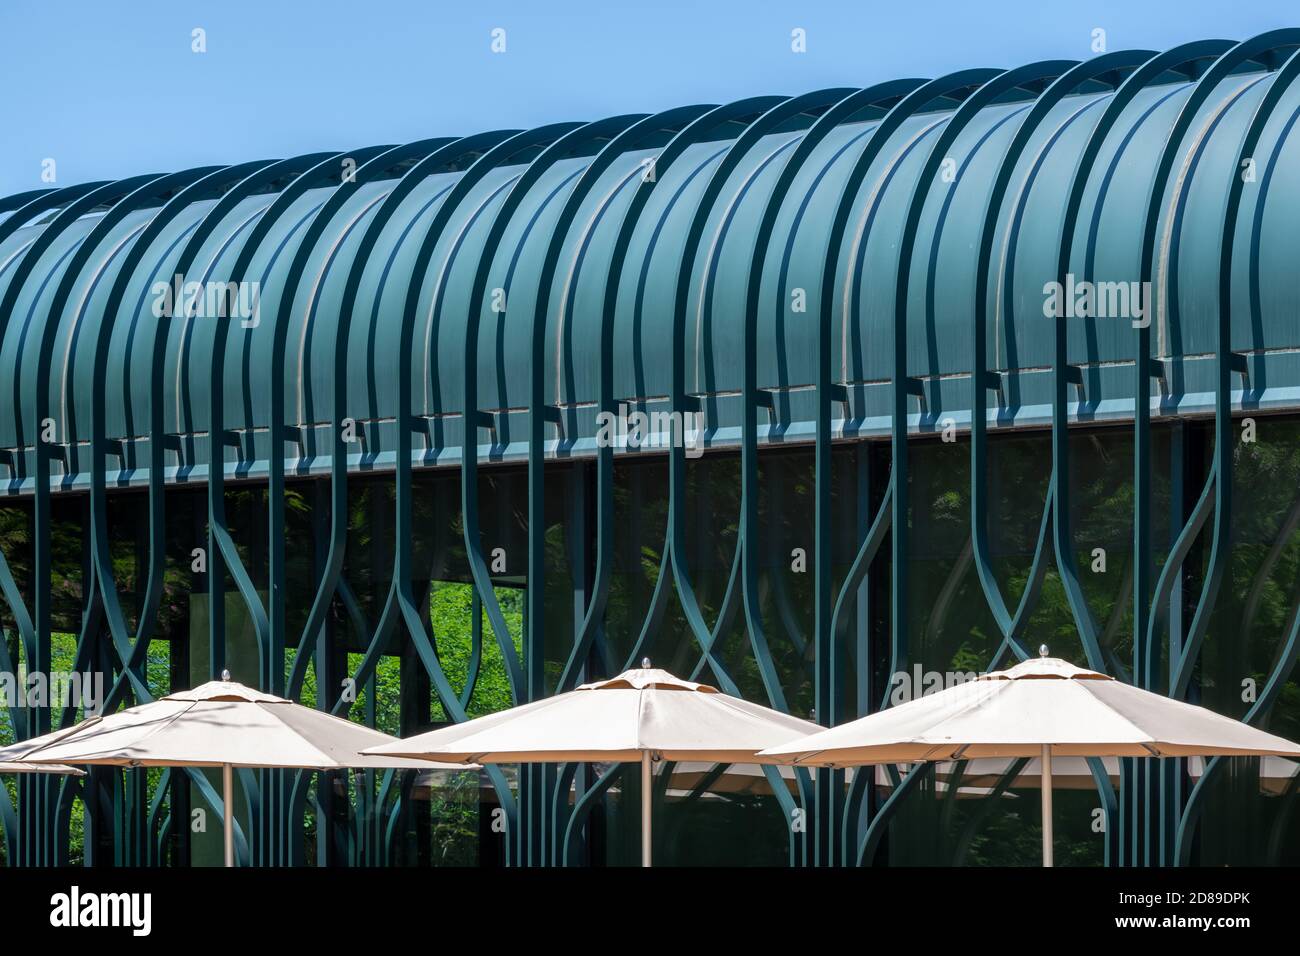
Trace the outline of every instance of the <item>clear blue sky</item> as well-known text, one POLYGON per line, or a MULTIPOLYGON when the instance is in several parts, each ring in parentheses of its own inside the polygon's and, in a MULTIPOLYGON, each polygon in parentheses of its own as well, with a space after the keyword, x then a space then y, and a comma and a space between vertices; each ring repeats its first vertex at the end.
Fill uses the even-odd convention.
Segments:
POLYGON ((889 0, 663 0, 657 3, 578 0, 422 0, 0 0, 0 195, 40 186, 41 160, 55 158, 58 184, 355 146, 659 109, 695 102, 720 102, 762 93, 798 93, 828 86, 861 86, 887 78, 936 75, 959 68, 1016 66, 1036 59, 1091 57, 1092 30, 1105 28, 1108 47, 1163 49, 1187 40, 1215 37, 1238 39, 1281 26, 1300 25, 1300 5, 1293 0, 1143 0, 1068 2, 1061 0, 889 0), (791 52, 791 30, 806 30, 807 53, 791 52), (205 30, 207 53, 191 52, 193 29, 205 30), (492 29, 505 29, 506 52, 492 53, 492 29))

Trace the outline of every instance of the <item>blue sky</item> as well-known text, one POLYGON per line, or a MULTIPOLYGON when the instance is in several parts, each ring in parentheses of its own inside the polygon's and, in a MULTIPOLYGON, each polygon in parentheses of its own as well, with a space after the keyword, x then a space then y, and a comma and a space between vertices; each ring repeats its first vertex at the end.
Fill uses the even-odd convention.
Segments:
POLYGON ((1105 29, 1107 48, 1166 48, 1186 40, 1214 37, 1238 39, 1281 26, 1300 25, 1300 8, 1292 0, 1072 2, 1025 0, 990 2, 842 0, 663 0, 657 3, 576 0, 452 3, 441 0, 204 0, 0 0, 0 195, 39 187, 43 159, 55 159, 58 184, 308 152, 642 111, 700 102, 721 102, 762 93, 797 93, 830 86, 859 86, 901 76, 932 76, 969 66, 1009 67, 1037 59, 1090 57, 1093 29, 1105 29), (791 52, 791 30, 806 32, 807 53, 791 52), (205 30, 207 52, 192 52, 192 30, 205 30), (505 30, 505 53, 491 51, 495 28, 505 30))

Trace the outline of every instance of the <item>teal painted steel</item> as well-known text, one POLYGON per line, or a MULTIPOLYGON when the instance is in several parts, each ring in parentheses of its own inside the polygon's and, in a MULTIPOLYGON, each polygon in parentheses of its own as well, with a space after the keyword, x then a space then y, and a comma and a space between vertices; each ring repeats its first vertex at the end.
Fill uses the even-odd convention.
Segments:
MULTIPOLYGON (((379 659, 404 641, 449 719, 465 720, 484 656, 482 613, 515 703, 532 701, 639 658, 663 632, 670 604, 679 610, 695 674, 741 692, 723 645, 737 627, 765 704, 795 707, 772 644, 789 640, 810 671, 816 718, 828 725, 889 704, 873 677, 907 672, 915 660, 910 609, 916 449, 937 431, 969 434, 970 558, 999 643, 989 667, 1029 653, 1027 627, 1053 568, 1087 663, 1186 699, 1230 561, 1235 414, 1300 409, 1300 333, 1288 227, 1300 218, 1300 194, 1283 174, 1298 159, 1291 128, 1300 112, 1300 32, 1284 29, 1237 44, 1219 41, 891 83, 412 143, 22 193, 0 201, 0 459, 8 498, 32 506, 31 596, 0 553, 0 589, 26 666, 50 669, 54 503, 85 491, 88 541, 78 659, 112 669, 109 706, 150 697, 143 666, 163 597, 170 495, 195 486, 206 500, 207 672, 227 666, 227 578, 252 629, 262 687, 300 697, 314 668, 320 707, 344 714, 352 702, 329 687, 331 614, 341 609, 361 655, 350 677, 374 697, 379 659), (739 451, 735 544, 720 593, 707 599, 687 542, 696 466, 680 442, 666 447, 666 520, 654 587, 625 661, 612 660, 604 636, 615 583, 618 465, 637 451, 597 440, 599 422, 625 408, 699 422, 709 452, 739 451), (1107 647, 1077 566, 1070 435, 1101 421, 1134 429, 1131 666, 1107 647), (468 682, 458 691, 440 659, 412 550, 416 474, 458 470, 460 542, 473 591, 474 639, 468 682), (1051 463, 1025 586, 1012 612, 993 564, 991 436, 1033 426, 1050 435, 1051 463), (780 445, 812 451, 812 636, 805 636, 779 576, 768 582, 761 467, 780 445), (1155 577, 1152 423, 1213 417, 1211 469, 1155 577), (482 483, 509 462, 525 464, 526 596, 517 648, 486 549, 482 483), (369 476, 392 476, 392 577, 372 614, 347 566, 351 493, 369 476), (835 448, 888 449, 888 479, 864 492, 848 558, 836 565, 835 448), (148 489, 140 604, 127 614, 110 546, 111 501, 131 486, 148 489), (1078 322, 1047 306, 1048 284, 1082 281, 1150 286, 1144 316, 1078 322), (289 619, 288 493, 313 478, 318 559, 301 629, 289 619), (573 634, 551 659, 547 492, 565 480, 565 545, 574 565, 573 634), (256 287, 256 313, 246 321, 210 320, 200 299, 158 316, 155 298, 174 281, 256 287), (1211 550, 1187 627, 1173 622, 1194 545, 1207 529, 1211 550), (264 528, 236 528, 227 504, 232 489, 266 488, 264 528), (887 573, 887 649, 870 647, 863 596, 887 573), (265 536, 264 570, 241 549, 238 537, 265 536), (780 614, 775 631, 764 610, 769 582, 780 614), (1161 686, 1164 637, 1169 634, 1169 686, 1161 686)), ((867 774, 797 770, 793 791, 769 767, 765 779, 792 828, 790 862, 837 865, 873 860, 900 807, 934 780, 915 768, 878 801, 867 774)), ((171 774, 150 801, 142 774, 117 782, 24 779, 18 811, 0 799, 10 859, 59 862, 72 801, 106 786, 132 811, 113 840, 116 863, 157 863, 171 831, 163 790, 220 800, 202 773, 171 774)), ((1214 762, 1190 791, 1175 769, 1124 760, 1119 795, 1099 762, 1092 763, 1110 863, 1186 863, 1214 762)), ((578 858, 593 812, 622 777, 575 765, 490 773, 515 864, 564 864, 578 858)), ((240 859, 271 865, 304 863, 298 829, 306 809, 328 805, 307 773, 240 773, 252 829, 238 833, 240 859)), ((413 781, 388 773, 359 786, 348 860, 390 861, 413 781)), ((1300 626, 1292 622, 1247 719, 1263 720, 1295 665, 1300 626)), ((72 720, 72 709, 11 708, 20 737, 72 720)), ((0 670, 16 669, 8 640, 0 642, 0 670)))
MULTIPOLYGON (((1034 216, 1046 200, 1037 193, 1051 191, 1093 123, 1125 138, 1128 152, 1121 169, 1109 171, 1104 193, 1098 193, 1098 174, 1081 178, 1080 187, 1078 217, 1099 216, 1107 235, 1138 228, 1135 210, 1119 206, 1148 164, 1158 164, 1160 149, 1148 140, 1169 106, 1187 95, 1177 80, 1177 64, 1167 58, 1163 70, 1135 85, 1123 96, 1109 94, 1104 80, 1082 84, 1077 91, 1058 90, 1052 95, 1053 109, 1046 109, 1045 87, 1028 96, 1040 105, 1031 125, 1025 126, 1026 114, 1006 99, 975 110, 966 132, 952 142, 953 154, 937 161, 954 160, 961 169, 960 184, 944 213, 933 183, 917 192, 915 204, 902 188, 906 178, 916 179, 917 144, 929 151, 944 115, 941 103, 914 116, 877 146, 880 153, 872 172, 892 173, 873 198, 877 210, 868 235, 848 237, 833 255, 835 274, 830 289, 848 280, 861 326, 848 332, 862 338, 848 355, 840 345, 838 360, 854 390, 853 418, 862 420, 858 434, 886 434, 892 417, 888 366, 879 361, 888 335, 870 316, 897 299, 897 293, 875 283, 859 286, 861 269, 878 270, 888 261, 880 242, 906 220, 898 215, 905 205, 916 222, 916 250, 931 250, 930 256, 914 256, 908 279, 909 313, 920 308, 928 318, 909 319, 908 376, 925 381, 927 408, 951 414, 964 429, 975 412, 971 400, 971 354, 976 346, 963 303, 976 300, 983 311, 993 307, 992 298, 1015 305, 1023 316, 993 333, 1002 340, 990 368, 1006 378, 999 383, 1003 391, 1019 397, 1002 415, 1002 424, 1049 423, 1053 396, 1043 369, 1051 365, 1051 336, 1046 323, 1035 321, 1033 305, 1050 273, 1004 260, 996 283, 992 249, 1014 222, 1011 254, 1043 261, 1037 237, 1046 230, 1060 230, 1060 217, 1034 216), (1015 164, 999 169, 996 159, 1008 148, 1003 138, 1018 132, 1022 141, 1015 149, 1033 156, 1039 171, 1024 194, 1014 194, 1018 210, 1006 206, 1015 164), (977 269, 965 243, 953 245, 957 236, 984 221, 979 241, 988 247, 985 269, 977 269), (1047 131, 1068 114, 1087 109, 1046 141, 1047 131), (1154 103, 1168 95, 1174 99, 1135 125, 1154 103), (1012 362, 1006 354, 1012 337, 1020 360, 1012 362), (856 267, 843 258, 852 251, 862 259, 856 267), (937 216, 943 216, 943 231, 936 232, 937 216), (1021 253, 1032 235, 1035 248, 1021 253), (995 191, 1001 194, 998 203, 988 201, 995 191), (951 277, 936 286, 935 275, 951 277)), ((229 445, 216 457, 210 450, 198 467, 181 465, 173 453, 165 466, 169 482, 181 472, 198 479, 219 459, 228 473, 243 478, 264 477, 271 469, 269 426, 274 377, 285 378, 286 428, 301 428, 306 451, 286 456, 298 472, 328 474, 331 455, 327 414, 303 422, 307 410, 329 408, 333 398, 334 363, 323 344, 337 336, 344 287, 350 277, 353 295, 362 307, 379 310, 374 316, 380 328, 374 351, 380 355, 390 344, 385 316, 401 306, 385 289, 414 281, 410 251, 415 250, 416 233, 406 231, 430 192, 417 192, 370 246, 366 255, 356 257, 359 231, 335 250, 331 242, 316 247, 314 264, 291 270, 293 256, 287 251, 273 252, 287 242, 296 251, 303 240, 299 218, 329 198, 333 217, 342 225, 359 215, 367 223, 374 215, 377 184, 331 183, 326 169, 274 210, 248 209, 254 219, 223 254, 231 257, 241 250, 246 270, 255 256, 261 259, 253 273, 266 272, 261 305, 265 313, 294 308, 291 325, 280 323, 286 349, 284 368, 278 373, 259 360, 232 380, 228 363, 216 358, 226 370, 226 386, 216 385, 225 406, 221 419, 240 423, 245 449, 229 445), (314 292, 304 285, 304 273, 321 284, 314 292), (388 269, 382 288, 372 286, 384 268, 388 269), (323 272, 322 255, 337 257, 323 272), (296 215, 284 217, 291 206, 296 215)), ((702 248, 687 272, 687 307, 695 316, 693 338, 708 330, 714 338, 712 352, 691 345, 686 356, 690 392, 705 397, 712 413, 710 442, 720 447, 741 444, 741 368, 728 368, 719 359, 734 347, 739 355, 744 323, 734 328, 710 317, 742 306, 739 290, 727 280, 733 275, 749 282, 754 247, 726 240, 735 230, 752 228, 761 219, 774 183, 769 179, 785 169, 789 151, 768 155, 783 142, 804 143, 807 127, 763 134, 764 148, 737 162, 736 186, 753 181, 726 204, 718 204, 699 226, 702 235, 722 238, 715 253, 702 248), (711 270, 719 278, 710 280, 702 270, 711 270)), ((639 342, 626 339, 623 320, 636 303, 626 283, 639 267, 649 268, 652 288, 645 291, 641 311, 647 315, 666 305, 657 298, 665 293, 656 280, 691 231, 679 202, 668 220, 658 225, 653 218, 640 223, 627 241, 630 255, 645 257, 625 267, 615 299, 614 368, 615 392, 629 396, 667 394, 670 344, 654 340, 655 331, 642 322, 639 342), (654 251, 647 257, 645 243, 651 228, 659 230, 654 251), (637 351, 643 355, 640 382, 629 358, 637 351)), ((603 302, 587 298, 586 289, 608 288, 609 283, 579 268, 568 285, 572 331, 549 327, 545 367, 548 391, 567 409, 569 431, 576 432, 571 454, 595 454, 591 424, 599 404, 599 349, 583 350, 598 343, 603 302)), ((785 440, 813 439, 816 421, 813 405, 792 389, 815 382, 815 330, 785 326, 783 342, 770 318, 764 316, 755 330, 755 345, 765 357, 757 374, 761 389, 774 391, 780 405, 779 415, 785 440)), ((463 336, 458 329, 438 328, 435 342, 426 323, 421 332, 436 360, 424 355, 414 369, 424 414, 457 415, 463 402, 463 336)), ((176 335, 167 344, 168 389, 185 409, 168 422, 168 431, 186 443, 208 444, 203 433, 215 384, 191 371, 195 347, 207 344, 176 335)), ((532 359, 516 336, 480 349, 480 393, 492 395, 515 436, 528 417, 522 381, 532 359)), ((1097 405, 1096 418, 1130 418, 1133 402, 1112 386, 1129 351, 1114 329, 1102 329, 1072 364, 1082 367, 1089 405, 1097 405)), ((347 414, 362 424, 377 450, 365 452, 368 467, 381 470, 393 468, 393 405, 380 389, 377 400, 362 401, 375 372, 367 367, 369 350, 349 349, 346 371, 348 381, 363 385, 347 414)), ((806 270, 821 259, 816 250, 825 243, 808 228, 770 236, 768 257, 784 264, 786 288, 804 288, 817 297, 826 278, 806 270)), ((1186 111, 1187 124, 1209 109, 1224 113, 1198 146, 1199 154, 1240 139, 1250 118, 1244 109, 1232 108, 1236 98, 1261 95, 1267 84, 1228 96, 1223 84, 1230 77, 1216 76, 1202 88, 1211 105, 1186 111)), ((1283 324, 1265 322, 1264 335, 1251 359, 1274 385, 1260 397, 1261 407, 1285 407, 1295 360, 1282 353, 1293 345, 1283 324)), ((1191 327, 1182 337, 1188 345, 1180 352, 1175 341, 1161 359, 1171 365, 1170 376, 1183 379, 1183 394, 1168 400, 1182 409, 1213 410, 1202 395, 1214 388, 1195 361, 1210 343, 1191 327)), ((852 178, 847 158, 841 158, 797 196, 786 197, 777 213, 782 229, 791 228, 790 207, 800 205, 819 210, 843 195, 852 178)), ((1179 296, 1189 302, 1203 300, 1214 286, 1202 264, 1217 263, 1217 250, 1202 249, 1201 235, 1180 235, 1178 256, 1188 276, 1179 279, 1179 296)), ((35 274, 10 267, 0 278, 11 301, 7 313, 33 308, 67 270, 67 262, 50 261, 52 272, 35 274)), ((569 234, 557 261, 608 256, 619 233, 608 215, 594 224, 590 235, 569 234)), ((851 115, 818 133, 818 151, 803 149, 799 163, 818 164, 820 156, 844 148, 846 141, 865 133, 870 122, 851 115)), ((59 243, 80 242, 79 236, 52 223, 32 225, 28 216, 11 214, 4 223, 13 233, 4 246, 9 250, 43 233, 59 243)), ((544 252, 537 229, 520 250, 512 278, 517 290, 543 266, 544 252)), ((469 297, 477 263, 458 256, 439 293, 461 302, 469 297)), ((108 440, 124 442, 127 456, 143 448, 145 436, 125 434, 128 418, 148 418, 116 409, 107 425, 108 440)), ((1270 273, 1266 261, 1250 284, 1257 299, 1289 301, 1280 276, 1270 273)), ((467 216, 526 166, 517 163, 477 187, 461 215, 467 216)), ((450 463, 461 457, 463 423, 447 421, 436 459, 425 464, 450 463)), ((1184 197, 1180 222, 1196 220, 1223 197, 1197 188, 1184 197)), ((611 177, 619 178, 638 168, 656 146, 608 157, 611 177)), ((58 480, 59 488, 77 489, 91 485, 90 469, 78 459, 58 480)), ((4 420, 0 440, 11 453, 31 457, 33 449, 19 439, 15 421, 4 420)), ((113 483, 148 484, 148 468, 134 466, 108 478, 113 483)), ((147 405, 148 389, 139 390, 146 369, 131 367, 131 404, 147 405)), ((254 355, 264 345, 275 345, 269 321, 248 336, 254 355)), ((529 442, 512 440, 499 451, 502 460, 523 460, 529 442)), ((14 336, 6 334, 3 357, 7 367, 14 370, 21 355, 14 336)), ((76 416, 79 433, 67 435, 70 445, 90 441, 89 414, 76 416)), ((90 408, 90 388, 74 385, 73 412, 90 408)), ((420 275, 421 290, 416 309, 428 310, 433 276, 420 275)), ((694 169, 688 165, 665 171, 670 192, 694 169)), ((1245 61, 1236 68, 1243 81, 1262 79, 1259 64, 1245 61)), ((530 208, 516 212, 497 230, 503 234, 522 228, 521 216, 534 214, 530 208)), ((573 156, 550 176, 567 176, 589 160, 573 156)), ((129 223, 115 227, 111 242, 134 242, 129 223)), ((1261 145, 1272 152, 1285 152, 1288 144, 1270 139, 1266 130, 1261 145)), ((214 262, 211 278, 236 279, 229 268, 214 262)), ((1245 255, 1235 255, 1233 270, 1243 275, 1250 267, 1245 255)), ((548 191, 560 180, 552 178, 531 187, 532 194, 548 191)), ((362 467, 362 455, 352 449, 347 466, 354 471, 362 467)), ((700 159, 716 147, 702 142, 691 153, 700 159)), ((24 395, 31 396, 30 375, 17 374, 24 395)), ((20 485, 10 490, 31 493, 29 468, 20 485)), ((202 210, 196 207, 182 228, 203 220, 202 210)), ((1284 112, 1295 94, 1288 91, 1274 108, 1284 112)), ((1273 218, 1286 215, 1270 209, 1263 228, 1276 228, 1273 218)), ((137 264, 132 280, 137 286, 148 278, 137 264)), ((239 223, 223 216, 222 232, 233 231, 239 223)), ((116 305, 120 322, 135 302, 116 305)), ((364 164, 370 153, 358 151, 348 159, 364 164)), ((30 419, 30 398, 25 398, 22 418, 30 419)), ((1275 202, 1294 203, 1292 196, 1275 194, 1275 202)), ((1140 278, 1140 273, 1116 273, 1116 279, 1140 278)), ((73 279, 83 293, 90 278, 73 279)), ((698 191, 705 183, 697 177, 688 188, 698 191)), ((1133 55, 1118 54, 1131 71, 1133 55)), ((760 281, 758 295, 767 296, 767 286, 760 281)), ((847 155, 863 148, 857 139, 847 155)), ((535 293, 524 293, 537 309, 535 293)), ((439 188, 425 181, 422 190, 439 188)), ((496 220, 482 219, 484 229, 496 220)), ((1169 128, 1156 135, 1166 139, 1169 128)), ((450 172, 447 182, 461 174, 450 172)), ((1070 342, 1071 351, 1083 343, 1070 342)), ((767 432, 760 428, 760 444, 767 432)), ((432 240, 447 243, 451 237, 432 240)))

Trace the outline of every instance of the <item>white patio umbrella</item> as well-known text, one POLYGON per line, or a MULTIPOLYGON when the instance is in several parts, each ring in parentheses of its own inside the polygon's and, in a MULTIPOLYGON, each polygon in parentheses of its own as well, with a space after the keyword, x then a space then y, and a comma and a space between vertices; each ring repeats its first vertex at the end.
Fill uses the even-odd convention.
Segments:
POLYGON ((985 757, 1041 757, 1043 866, 1052 866, 1052 756, 1087 757, 1300 756, 1300 745, 1207 710, 1128 685, 1108 676, 1045 655, 1037 658, 799 740, 772 747, 758 755, 794 763, 835 766, 952 760, 985 757))
POLYGON ((26 764, 15 761, 0 762, 0 773, 27 773, 38 772, 60 774, 72 776, 85 776, 84 772, 73 767, 57 765, 38 765, 26 764))
MULTIPOLYGON (((1287 793, 1300 768, 1300 763, 1279 756, 1266 756, 1259 759, 1260 794, 1267 796, 1277 796, 1287 793)), ((1054 789, 1092 790, 1097 786, 1087 757, 1058 757, 1052 760, 1051 774, 1054 789)), ((967 761, 959 777, 963 786, 993 788, 1010 769, 1015 758, 979 758, 967 761)), ((1028 760, 1010 784, 1010 789, 1021 788, 1037 789, 1041 784, 1041 759, 1036 757, 1028 760)), ((1102 770, 1118 786, 1120 778, 1120 757, 1101 757, 1102 770)), ((1194 783, 1203 774, 1206 763, 1204 757, 1189 757, 1187 761, 1187 774, 1194 783)), ((956 763, 945 762, 935 765, 936 779, 949 782, 956 774, 956 763)))
MULTIPOLYGON (((1051 775, 1054 789, 1093 790, 1097 784, 1087 757, 1066 757, 1058 755, 1051 762, 1051 775)), ((965 761, 959 776, 961 783, 976 787, 995 788, 1010 769, 1016 758, 979 758, 965 761)), ((1008 789, 1037 789, 1041 786, 1042 766, 1041 757, 1037 756, 1027 760, 1020 772, 1011 780, 1008 789)), ((1120 777, 1120 766, 1118 757, 1101 757, 1103 771, 1114 785, 1118 785, 1120 777)), ((957 776, 958 763, 944 762, 935 765, 936 780, 950 781, 957 776)))
POLYGON ((642 668, 628 670, 614 678, 585 684, 570 692, 367 750, 368 754, 484 763, 613 762, 640 762, 642 781, 642 866, 651 865, 651 800, 652 762, 657 759, 741 763, 763 762, 755 755, 765 747, 800 737, 819 729, 818 725, 722 693, 710 686, 680 679, 643 661, 642 668))
POLYGON ((72 732, 72 728, 65 728, 36 738, 31 738, 0 748, 0 773, 49 773, 73 776, 85 776, 85 772, 71 766, 55 764, 35 764, 23 762, 23 758, 45 743, 72 732))
MULTIPOLYGON (((0 761, 14 760, 36 771, 49 764, 104 765, 131 767, 219 767, 222 771, 225 866, 234 866, 233 813, 233 769, 237 767, 330 770, 353 768, 385 768, 432 769, 428 761, 366 755, 360 751, 396 739, 381 732, 231 681, 227 672, 223 678, 103 717, 92 717, 73 727, 0 750, 0 761)), ((472 769, 461 766, 440 765, 442 769, 472 769)))

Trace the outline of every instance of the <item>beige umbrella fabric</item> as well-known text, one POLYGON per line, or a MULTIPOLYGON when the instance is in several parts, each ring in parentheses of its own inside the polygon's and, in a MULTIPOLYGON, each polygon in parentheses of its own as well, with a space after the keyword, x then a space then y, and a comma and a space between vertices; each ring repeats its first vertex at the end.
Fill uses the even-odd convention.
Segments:
POLYGON ((1094 757, 1300 756, 1300 745, 1205 709, 1152 693, 1046 655, 979 678, 799 740, 769 748, 758 759, 782 759, 791 763, 835 766, 936 761, 986 757, 1041 757, 1044 865, 1051 866, 1051 763, 1053 756, 1094 757))
MULTIPOLYGON (((773 792, 762 764, 731 764, 720 774, 713 773, 718 766, 712 762, 678 762, 672 766, 666 794, 669 798, 685 796, 694 788, 709 780, 706 795, 753 795, 770 796, 773 792)), ((981 798, 990 795, 1000 775, 995 775, 990 779, 987 774, 972 778, 968 773, 962 773, 955 795, 958 799, 981 798)), ((782 786, 793 795, 798 793, 798 784, 795 768, 789 764, 767 769, 777 771, 782 786)), ((940 764, 937 768, 936 792, 951 792, 952 764, 940 764)), ((872 767, 875 786, 888 791, 894 786, 883 764, 872 767)), ((850 787, 855 769, 848 769, 845 775, 845 788, 850 787)), ((987 760, 986 764, 1001 764, 1004 772, 1010 761, 987 760)), ((1036 775, 1031 786, 1038 787, 1036 775)), ((1027 776, 1030 770, 1028 765, 1023 776, 1027 776)), ((1093 786, 1090 776, 1086 784, 1093 786)), ((598 773, 602 765, 596 764, 598 773)))
POLYGON ((85 772, 74 767, 58 764, 35 764, 23 762, 23 758, 44 744, 70 734, 74 728, 65 728, 35 738, 31 738, 0 748, 0 773, 49 773, 80 777, 85 776, 85 772))
MULTIPOLYGON (((987 788, 995 788, 1010 769, 1015 758, 977 758, 965 762, 958 776, 958 763, 942 761, 935 766, 936 780, 949 781, 958 777, 962 785, 987 788)), ((1086 757, 1054 757, 1052 761, 1052 776, 1054 789, 1093 790, 1097 784, 1086 757)), ((1029 759, 1009 784, 1008 789, 1038 789, 1041 784, 1041 756, 1029 759)), ((1113 784, 1118 784, 1120 776, 1119 757, 1105 757, 1101 758, 1103 770, 1113 784)))
POLYGON ((27 773, 36 772, 60 774, 74 776, 84 776, 85 772, 72 767, 61 765, 35 765, 12 761, 7 762, 0 762, 0 773, 27 773))
MULTIPOLYGON (((670 796, 683 795, 708 781, 708 793, 724 794, 770 796, 773 791, 763 767, 750 763, 729 765, 719 774, 715 773, 718 764, 710 761, 684 761, 673 764, 668 785, 670 796)), ((779 776, 782 786, 792 794, 797 793, 799 784, 792 766, 778 766, 773 768, 779 776)))
MULTIPOLYGON (((1052 789, 1094 790, 1096 782, 1086 757, 1052 757, 1052 789)), ((1287 793, 1300 768, 1300 764, 1282 757, 1266 756, 1259 759, 1260 794, 1267 796, 1277 796, 1287 793)), ((965 763, 959 778, 963 786, 991 788, 997 785, 1010 768, 1015 758, 976 758, 965 763)), ((1041 757, 1029 759, 1009 785, 1009 789, 1027 788, 1036 790, 1041 784, 1041 757)), ((1102 768, 1113 784, 1118 784, 1120 776, 1120 757, 1100 757, 1102 768)), ((1193 782, 1197 781, 1204 771, 1206 760, 1201 757, 1189 757, 1186 771, 1193 782)), ((935 766, 936 779, 949 782, 956 774, 957 763, 941 762, 935 766)), ((878 786, 883 781, 878 777, 878 786)))
POLYGON ((371 749, 367 754, 488 763, 569 762, 573 761, 640 762, 642 770, 642 866, 650 866, 650 786, 653 759, 730 763, 779 762, 758 760, 755 755, 765 747, 802 737, 821 728, 817 725, 719 692, 715 687, 678 678, 645 662, 642 668, 629 670, 611 679, 585 684, 570 692, 371 749))
MULTIPOLYGON (((103 717, 91 717, 75 727, 0 750, 0 761, 17 760, 34 770, 51 763, 85 765, 218 767, 222 768, 226 866, 233 866, 233 767, 332 770, 351 768, 393 768, 432 769, 428 761, 364 755, 361 750, 394 741, 389 735, 336 716, 224 679, 103 717)), ((463 766, 441 765, 443 769, 471 769, 463 766)))

